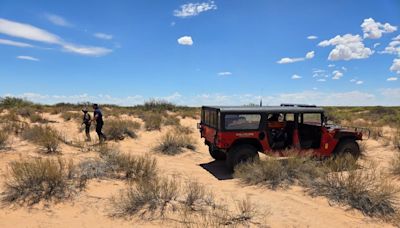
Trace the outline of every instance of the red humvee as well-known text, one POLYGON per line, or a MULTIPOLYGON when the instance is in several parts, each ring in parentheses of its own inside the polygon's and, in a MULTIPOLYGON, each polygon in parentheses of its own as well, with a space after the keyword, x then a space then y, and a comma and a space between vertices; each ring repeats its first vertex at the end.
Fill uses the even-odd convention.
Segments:
POLYGON ((243 106, 239 107, 217 106, 203 106, 201 113, 201 121, 198 126, 200 130, 201 137, 205 139, 205 144, 209 146, 210 155, 217 160, 226 160, 227 167, 232 170, 235 165, 250 159, 258 158, 258 152, 283 155, 285 150, 290 148, 300 151, 311 151, 315 156, 324 157, 341 154, 348 153, 357 158, 360 154, 359 144, 355 140, 362 140, 362 130, 355 128, 345 128, 333 125, 328 125, 322 108, 316 106, 310 105, 282 104, 281 106, 243 106))

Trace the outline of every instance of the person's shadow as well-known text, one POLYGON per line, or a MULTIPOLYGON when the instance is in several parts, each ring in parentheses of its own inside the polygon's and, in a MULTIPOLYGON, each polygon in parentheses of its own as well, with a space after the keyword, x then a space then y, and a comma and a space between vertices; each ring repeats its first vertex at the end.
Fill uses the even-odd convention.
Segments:
POLYGON ((208 163, 199 164, 199 166, 200 166, 211 174, 219 180, 226 180, 233 179, 233 175, 232 174, 228 169, 225 164, 225 161, 219 161, 215 160, 208 163))

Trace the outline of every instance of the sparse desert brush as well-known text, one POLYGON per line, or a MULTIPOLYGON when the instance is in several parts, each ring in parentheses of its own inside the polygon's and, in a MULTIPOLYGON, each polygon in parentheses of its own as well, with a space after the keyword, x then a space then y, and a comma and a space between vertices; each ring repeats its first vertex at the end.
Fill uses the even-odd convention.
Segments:
POLYGON ((165 154, 170 155, 174 155, 178 154, 182 152, 184 148, 191 150, 195 150, 196 148, 196 144, 192 136, 175 131, 171 131, 173 132, 169 132, 162 136, 158 143, 158 144, 154 149, 154 151, 165 154))
POLYGON ((0 115, 0 120, 3 122, 11 122, 11 121, 15 122, 20 121, 19 117, 15 111, 16 110, 10 109, 7 113, 1 116, 0 115))
POLYGON ((161 128, 162 121, 162 117, 161 115, 156 113, 147 112, 143 114, 141 118, 142 118, 145 123, 145 129, 148 131, 156 130, 160 130, 161 128))
POLYGON ((159 100, 151 99, 153 100, 146 101, 143 106, 143 109, 146 111, 153 111, 161 113, 161 112, 166 111, 173 111, 176 109, 176 105, 170 102, 163 100, 159 100))
POLYGON ((22 138, 26 140, 30 141, 38 145, 44 149, 46 153, 53 153, 58 152, 59 144, 60 144, 59 139, 59 133, 55 130, 48 126, 33 126, 33 127, 25 129, 23 133, 22 134, 22 138))
POLYGON ((326 170, 324 171, 329 172, 337 172, 355 170, 361 167, 357 164, 357 159, 353 156, 350 154, 342 154, 344 155, 339 155, 331 157, 323 161, 321 168, 325 168, 326 170))
POLYGON ((7 97, 3 98, 0 98, 0 107, 7 108, 5 109, 16 108, 32 106, 33 104, 33 103, 24 99, 12 97, 7 97))
POLYGON ((246 184, 257 185, 265 185, 269 188, 274 189, 278 187, 286 187, 292 184, 298 183, 304 185, 308 184, 323 173, 323 170, 318 167, 315 161, 314 161, 309 157, 292 156, 285 159, 281 159, 269 158, 265 160, 257 160, 253 162, 249 162, 238 165, 235 169, 234 176, 246 184))
POLYGON ((150 156, 146 155, 141 155, 139 156, 121 153, 117 148, 113 147, 106 146, 102 146, 99 151, 101 157, 106 163, 109 168, 117 173, 121 173, 125 176, 123 177, 133 181, 139 181, 148 180, 153 178, 157 178, 158 174, 158 167, 156 159, 150 156))
POLYGON ((193 129, 189 127, 180 125, 178 126, 176 126, 174 130, 179 133, 182 134, 186 134, 188 135, 193 133, 193 129))
POLYGON ((78 120, 81 116, 80 114, 76 112, 72 112, 66 111, 67 112, 63 112, 61 115, 61 117, 65 120, 63 121, 78 120))
POLYGON ((400 154, 395 154, 395 155, 390 162, 390 172, 395 175, 400 175, 400 154))
POLYGON ((184 107, 186 108, 181 108, 177 111, 180 116, 184 119, 188 117, 189 118, 198 119, 200 115, 201 111, 199 108, 198 108, 184 107))
POLYGON ((345 205, 348 205, 371 217, 387 218, 395 215, 398 212, 396 207, 398 200, 397 195, 399 191, 397 187, 384 175, 377 170, 376 166, 371 165, 365 169, 360 169, 350 170, 346 172, 333 172, 323 176, 310 187, 312 195, 318 195, 327 197, 330 201, 345 205))
POLYGON ((7 147, 9 139, 9 135, 8 132, 7 132, 2 129, 0 129, 0 150, 5 149, 7 147))
POLYGON ((3 201, 13 203, 11 202, 16 202, 20 204, 27 204, 31 205, 37 203, 42 200, 49 200, 53 199, 60 200, 70 197, 75 192, 75 188, 79 185, 73 177, 73 164, 71 161, 67 163, 64 159, 44 159, 36 158, 34 159, 26 159, 19 161, 14 161, 9 164, 9 172, 6 178, 5 185, 5 191, 3 201))
POLYGON ((32 107, 28 107, 30 106, 26 107, 22 107, 17 109, 16 112, 19 115, 25 118, 29 118, 29 116, 33 114, 34 112, 35 114, 35 112, 32 107))
POLYGON ((397 128, 395 135, 392 139, 392 143, 394 148, 399 151, 400 151, 400 128, 397 128))
POLYGON ((4 131, 8 133, 13 133, 17 135, 21 133, 26 129, 28 128, 28 124, 24 122, 8 122, 4 125, 3 130, 4 131))
POLYGON ((172 115, 169 115, 165 116, 163 120, 163 124, 167 126, 178 126, 180 125, 180 121, 179 118, 175 117, 177 116, 172 115))
POLYGON ((374 127, 370 127, 370 137, 373 139, 378 140, 378 139, 383 137, 383 129, 382 127, 372 126, 374 127))
POLYGON ((36 113, 32 113, 29 117, 29 118, 32 124, 33 123, 46 123, 49 121, 47 120, 40 115, 36 113))
POLYGON ((214 194, 208 189, 204 185, 197 181, 189 180, 184 186, 183 192, 184 192, 185 197, 183 201, 183 204, 193 210, 200 210, 205 206, 211 207, 215 207, 216 205, 214 198, 214 194))
POLYGON ((108 120, 106 124, 104 126, 104 132, 108 139, 115 140, 122 140, 127 136, 131 138, 136 138, 137 136, 136 131, 140 129, 141 125, 139 122, 127 120, 108 120))
POLYGON ((138 215, 145 216, 149 214, 153 219, 155 215, 164 216, 167 211, 167 208, 173 206, 173 202, 177 199, 180 193, 179 183, 174 179, 163 177, 142 181, 131 184, 126 190, 121 192, 119 196, 113 198, 112 203, 114 206, 114 215, 119 216, 127 216, 138 215))

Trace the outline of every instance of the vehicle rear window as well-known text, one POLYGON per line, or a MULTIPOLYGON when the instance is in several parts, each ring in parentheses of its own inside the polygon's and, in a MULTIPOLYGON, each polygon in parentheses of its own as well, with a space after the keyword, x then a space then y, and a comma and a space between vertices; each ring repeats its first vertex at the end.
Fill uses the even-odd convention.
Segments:
POLYGON ((207 125, 212 127, 217 128, 218 124, 218 115, 216 111, 215 110, 211 110, 205 109, 204 112, 203 123, 207 125))
POLYGON ((257 114, 226 114, 224 118, 225 120, 225 129, 230 130, 254 130, 259 128, 260 121, 261 119, 261 115, 257 114))

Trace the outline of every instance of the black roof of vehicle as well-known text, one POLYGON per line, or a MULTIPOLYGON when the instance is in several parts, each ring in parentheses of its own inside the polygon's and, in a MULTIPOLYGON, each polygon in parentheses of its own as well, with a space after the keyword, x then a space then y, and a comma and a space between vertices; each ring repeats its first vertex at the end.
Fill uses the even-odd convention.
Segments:
POLYGON ((284 104, 280 106, 202 106, 202 109, 217 109, 222 113, 226 112, 233 113, 258 113, 262 112, 271 113, 320 113, 324 112, 323 108, 312 105, 296 105, 284 104))

